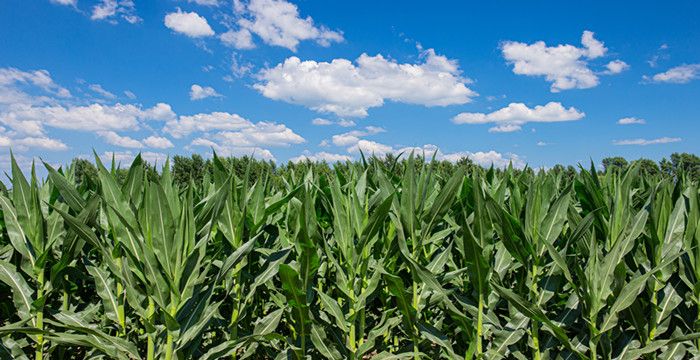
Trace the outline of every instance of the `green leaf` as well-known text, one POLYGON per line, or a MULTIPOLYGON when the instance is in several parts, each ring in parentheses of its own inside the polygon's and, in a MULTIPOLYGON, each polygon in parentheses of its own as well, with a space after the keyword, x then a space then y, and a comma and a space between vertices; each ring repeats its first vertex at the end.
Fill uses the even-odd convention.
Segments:
POLYGON ((16 311, 20 319, 29 319, 31 316, 32 303, 34 302, 33 295, 33 291, 21 275, 16 270, 13 265, 0 259, 0 280, 11 288, 16 311))

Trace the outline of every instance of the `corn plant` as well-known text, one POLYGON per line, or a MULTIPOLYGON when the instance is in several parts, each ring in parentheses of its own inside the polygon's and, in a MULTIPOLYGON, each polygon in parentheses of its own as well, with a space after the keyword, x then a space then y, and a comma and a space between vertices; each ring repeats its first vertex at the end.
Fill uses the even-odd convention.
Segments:
POLYGON ((697 184, 684 176, 643 175, 636 164, 622 171, 601 172, 592 167, 567 174, 558 171, 450 165, 412 154, 328 165, 307 163, 268 167, 212 155, 210 168, 188 181, 175 180, 167 160, 156 174, 138 155, 125 170, 113 160, 106 165, 96 156, 94 173, 86 175, 75 166, 55 168, 45 163, 46 177, 42 180, 32 165, 26 176, 11 155, 12 171, 6 186, 0 186, 0 358, 24 359, 144 359, 274 359, 278 358, 379 359, 407 358, 492 359, 674 359, 700 358, 700 195, 697 184))

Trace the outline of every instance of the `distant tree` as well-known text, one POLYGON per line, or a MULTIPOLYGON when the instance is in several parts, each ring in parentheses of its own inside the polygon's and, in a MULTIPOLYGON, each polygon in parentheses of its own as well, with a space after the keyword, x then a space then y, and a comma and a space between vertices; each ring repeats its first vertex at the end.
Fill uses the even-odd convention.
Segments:
POLYGON ((689 179, 694 180, 700 179, 700 157, 693 154, 685 153, 673 153, 671 156, 671 162, 675 173, 677 177, 682 173, 686 175, 689 179))
POLYGON ((91 183, 92 184, 97 184, 98 180, 97 169, 94 164, 89 161, 85 159, 79 158, 75 158, 72 162, 72 166, 74 170, 75 179, 78 186, 84 185, 89 187, 91 183))
POLYGON ((623 171, 628 168, 628 164, 627 160, 622 157, 616 156, 618 157, 608 157, 603 159, 602 161, 604 168, 604 172, 613 171, 623 171))
POLYGON ((207 169, 207 163, 199 154, 194 154, 190 157, 182 156, 175 156, 173 159, 172 174, 174 183, 183 188, 191 180, 197 183, 201 182, 207 169))
POLYGON ((671 177, 675 175, 674 170, 674 168, 672 162, 665 158, 663 158, 659 163, 660 170, 663 175, 671 177))
POLYGON ((640 165, 640 172, 645 175, 654 176, 661 174, 661 171, 657 163, 649 159, 642 158, 632 162, 631 165, 640 165))

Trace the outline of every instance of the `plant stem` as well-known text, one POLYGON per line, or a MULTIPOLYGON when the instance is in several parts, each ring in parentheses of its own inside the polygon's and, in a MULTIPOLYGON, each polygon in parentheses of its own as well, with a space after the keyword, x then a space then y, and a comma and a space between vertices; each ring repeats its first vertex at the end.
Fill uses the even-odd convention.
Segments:
MULTIPOLYGON (((118 335, 123 337, 126 336, 125 312, 125 308, 124 304, 125 300, 125 290, 121 281, 117 279, 116 286, 116 292, 118 303, 117 307, 118 317, 120 329, 118 335)), ((122 264, 121 258, 117 258, 117 266, 121 269, 123 265, 122 264)))
MULTIPOLYGON (((66 286, 64 286, 63 289, 63 299, 62 308, 64 311, 69 309, 69 294, 66 288, 66 286)), ((68 277, 67 275, 64 275, 64 285, 66 281, 67 283, 68 277)))
MULTIPOLYGON (((532 353, 533 360, 540 360, 539 335, 539 324, 537 321, 533 320, 531 324, 531 334, 533 345, 532 353)), ((532 266, 532 284, 530 289, 531 295, 531 299, 537 299, 538 294, 537 283, 537 279, 538 267, 536 261, 532 266)))
MULTIPOLYGON (((230 322, 231 334, 230 332, 231 339, 235 341, 237 338, 238 322, 240 314, 240 309, 239 311, 241 297, 240 284, 240 273, 236 273, 234 277, 233 300, 232 308, 232 312, 230 322)), ((231 356, 232 360, 236 360, 237 355, 235 351, 231 356)))
MULTIPOLYGON (((356 350, 356 321, 352 321, 350 326, 349 335, 349 340, 351 359, 355 360, 356 350)), ((351 307, 350 310, 350 318, 352 318, 355 313, 353 307, 351 307)))
POLYGON ((482 291, 479 292, 478 307, 477 321, 476 350, 476 358, 480 360, 483 352, 482 347, 483 325, 483 317, 484 297, 482 291))
MULTIPOLYGON (((147 336, 147 360, 154 360, 155 344, 154 337, 154 333, 149 333, 147 336)), ((152 317, 155 312, 155 308, 154 304, 153 299, 149 297, 148 300, 149 305, 148 306, 148 315, 149 319, 152 317)))
POLYGON ((590 360, 597 360, 597 342, 596 338, 598 333, 596 327, 596 317, 592 315, 589 315, 589 340, 590 360))
MULTIPOLYGON (((37 336, 36 354, 35 359, 38 360, 43 360, 43 351, 44 341, 43 334, 39 333, 37 336)), ((43 298, 44 278, 44 269, 42 268, 38 274, 37 281, 38 288, 37 289, 37 299, 43 298)), ((39 330, 43 330, 43 304, 38 311, 36 317, 36 326, 39 330)))
MULTIPOLYGON (((174 337, 173 333, 169 330, 168 329, 166 348, 165 360, 171 360, 173 356, 173 350, 174 337)), ((170 314, 173 318, 176 316, 177 306, 174 304, 172 304, 170 310, 170 314)))
POLYGON ((649 320, 650 318, 649 331, 648 338, 646 344, 648 344, 654 340, 657 328, 657 318, 658 296, 658 281, 652 276, 654 283, 652 291, 652 296, 650 302, 651 303, 650 310, 650 315, 649 320))

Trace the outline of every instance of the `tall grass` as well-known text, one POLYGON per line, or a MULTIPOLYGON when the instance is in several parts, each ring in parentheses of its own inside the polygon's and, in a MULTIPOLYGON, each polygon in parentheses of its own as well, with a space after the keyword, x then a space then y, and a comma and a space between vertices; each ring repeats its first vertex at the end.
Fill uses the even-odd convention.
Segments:
POLYGON ((158 176, 150 175, 139 156, 122 177, 114 163, 108 168, 96 157, 97 173, 95 182, 78 181, 74 166, 56 170, 44 163, 49 175, 41 182, 33 169, 27 178, 12 159, 11 187, 0 191, 0 358, 34 359, 210 359, 223 358, 438 359, 676 359, 700 357, 700 201, 697 184, 685 180, 646 176, 636 165, 623 172, 598 173, 593 167, 571 176, 561 172, 501 170, 462 166, 451 172, 412 156, 397 161, 371 160, 337 166, 334 171, 318 171, 312 163, 296 172, 238 175, 215 155, 212 172, 182 187, 174 180, 167 162, 158 176))

